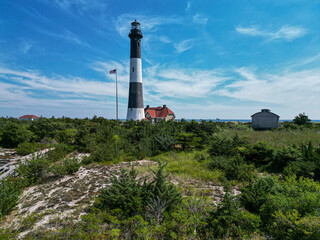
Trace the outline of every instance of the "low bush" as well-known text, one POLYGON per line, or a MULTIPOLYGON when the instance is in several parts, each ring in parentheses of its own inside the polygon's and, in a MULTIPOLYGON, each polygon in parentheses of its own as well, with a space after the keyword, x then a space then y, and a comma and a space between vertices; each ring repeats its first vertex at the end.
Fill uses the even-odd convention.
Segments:
POLYGON ((210 170, 218 169, 224 172, 226 178, 229 180, 248 181, 254 177, 254 169, 255 171, 254 165, 245 163, 243 159, 239 156, 233 156, 229 157, 225 156, 215 156, 217 157, 212 157, 209 161, 208 166, 210 170))
POLYGON ((230 156, 234 154, 234 150, 232 146, 232 139, 230 138, 218 135, 209 140, 209 148, 208 153, 212 156, 222 156, 222 155, 226 156, 230 156))
POLYGON ((15 149, 18 155, 24 156, 35 152, 45 148, 48 146, 45 144, 41 144, 34 142, 24 142, 19 144, 18 145, 16 149, 15 149))
POLYGON ((311 121, 305 113, 301 113, 293 119, 293 123, 297 125, 309 126, 313 125, 311 123, 311 121))
POLYGON ((0 144, 2 147, 9 148, 16 148, 19 144, 27 141, 28 142, 31 138, 32 140, 32 132, 26 129, 23 125, 13 122, 8 121, 4 126, 0 137, 1 141, 0 144))
POLYGON ((197 134, 191 133, 178 133, 176 137, 177 144, 180 145, 182 151, 187 151, 193 149, 201 149, 201 138, 196 135, 197 134))
POLYGON ((20 178, 24 181, 26 185, 33 184, 42 180, 49 171, 50 162, 46 157, 42 156, 40 157, 32 157, 34 158, 24 160, 24 162, 20 162, 18 169, 17 167, 17 172, 20 178))
POLYGON ((10 177, 8 177, 1 181, 0 182, 0 219, 5 215, 9 213, 16 205, 18 201, 20 193, 21 193, 22 184, 18 179, 10 177))
POLYGON ((64 167, 67 174, 72 174, 78 171, 80 167, 80 164, 76 158, 66 158, 63 162, 63 167, 64 167))
POLYGON ((87 161, 86 159, 87 163, 95 162, 104 163, 109 162, 113 162, 119 160, 120 156, 121 156, 120 151, 120 149, 114 145, 106 144, 101 144, 97 146, 96 146, 94 150, 91 153, 90 157, 88 157, 87 161))
POLYGON ((260 223, 260 217, 249 212, 244 211, 240 208, 239 203, 231 193, 227 191, 224 196, 222 202, 212 211, 207 219, 208 225, 207 227, 209 231, 214 239, 246 239, 251 237, 255 234, 259 227, 260 223))
POLYGON ((50 166, 50 172, 58 176, 69 175, 73 174, 79 170, 80 166, 80 164, 76 158, 67 158, 62 161, 54 163, 50 166))
POLYGON ((248 210, 251 212, 255 213, 259 213, 261 207, 268 199, 269 194, 275 194, 279 188, 279 184, 278 180, 274 177, 261 177, 249 183, 249 185, 241 189, 242 195, 241 193, 240 200, 241 204, 248 210))
POLYGON ((73 149, 72 147, 67 145, 63 143, 60 143, 55 145, 53 150, 49 151, 46 155, 46 158, 51 162, 55 162, 64 159, 67 154, 73 151, 73 149))
POLYGON ((233 138, 227 137, 223 135, 217 135, 212 137, 209 141, 209 148, 208 153, 212 156, 230 156, 237 155, 239 151, 239 149, 247 145, 248 143, 246 139, 242 137, 240 137, 236 134, 233 138))
POLYGON ((152 137, 154 138, 152 140, 153 155, 156 155, 161 153, 162 152, 166 152, 171 150, 175 144, 176 142, 175 138, 170 135, 164 131, 162 131, 152 137))
POLYGON ((163 172, 164 165, 159 162, 158 170, 153 172, 154 176, 153 180, 148 183, 145 179, 143 183, 137 179, 137 174, 133 167, 130 171, 122 170, 119 177, 113 176, 111 180, 112 184, 109 189, 102 189, 95 204, 99 209, 110 210, 120 209, 125 216, 134 216, 140 214, 142 214, 151 218, 155 217, 157 221, 161 221, 165 212, 169 212, 177 207, 181 200, 181 195, 173 184, 167 182, 166 177, 163 172))
POLYGON ((271 163, 274 159, 274 157, 276 150, 265 142, 257 142, 245 148, 241 153, 244 157, 245 161, 251 163, 255 164, 256 167, 259 167, 267 165, 271 163))
POLYGON ((274 158, 270 166, 268 167, 269 169, 270 170, 274 172, 282 172, 286 166, 287 166, 292 162, 300 162, 303 160, 303 156, 299 149, 292 147, 287 147, 276 151, 274 158))

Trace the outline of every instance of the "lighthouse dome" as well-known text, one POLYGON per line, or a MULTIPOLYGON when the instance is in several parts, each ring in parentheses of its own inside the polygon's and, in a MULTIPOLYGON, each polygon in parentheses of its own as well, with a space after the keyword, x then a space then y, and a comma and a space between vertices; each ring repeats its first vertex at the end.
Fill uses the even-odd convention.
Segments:
POLYGON ((140 23, 135 20, 135 21, 131 23, 131 29, 136 29, 140 30, 140 23))

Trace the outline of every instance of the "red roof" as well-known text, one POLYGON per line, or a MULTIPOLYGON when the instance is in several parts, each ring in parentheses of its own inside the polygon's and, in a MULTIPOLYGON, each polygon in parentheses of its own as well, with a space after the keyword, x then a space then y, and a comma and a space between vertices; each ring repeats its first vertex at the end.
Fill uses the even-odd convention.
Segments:
POLYGON ((165 106, 161 107, 151 108, 147 106, 147 108, 145 108, 145 113, 147 113, 148 112, 152 118, 164 118, 168 116, 170 114, 174 115, 174 112, 169 109, 169 108, 164 105, 165 106))
POLYGON ((19 119, 24 118, 40 118, 34 115, 24 115, 20 117, 19 118, 19 119))

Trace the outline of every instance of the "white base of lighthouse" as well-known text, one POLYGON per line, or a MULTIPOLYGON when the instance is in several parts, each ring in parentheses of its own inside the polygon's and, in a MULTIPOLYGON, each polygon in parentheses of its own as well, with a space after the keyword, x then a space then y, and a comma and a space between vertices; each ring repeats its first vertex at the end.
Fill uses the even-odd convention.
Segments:
POLYGON ((131 119, 135 121, 139 120, 140 121, 145 119, 144 108, 128 108, 127 115, 127 120, 131 120, 131 119))

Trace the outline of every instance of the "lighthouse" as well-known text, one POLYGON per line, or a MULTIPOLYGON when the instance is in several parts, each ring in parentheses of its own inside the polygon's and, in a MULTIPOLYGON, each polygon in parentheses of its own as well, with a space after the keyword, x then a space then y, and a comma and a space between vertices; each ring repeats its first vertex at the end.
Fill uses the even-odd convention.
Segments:
POLYGON ((143 95, 142 78, 141 52, 141 40, 143 37, 142 33, 140 29, 140 23, 135 20, 135 21, 131 23, 131 30, 128 36, 129 36, 131 45, 130 46, 130 75, 129 96, 128 103, 127 120, 142 120, 145 118, 144 113, 143 95))

